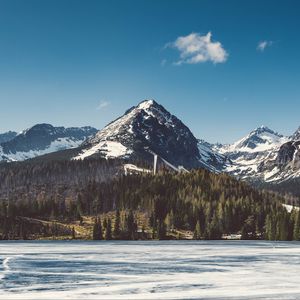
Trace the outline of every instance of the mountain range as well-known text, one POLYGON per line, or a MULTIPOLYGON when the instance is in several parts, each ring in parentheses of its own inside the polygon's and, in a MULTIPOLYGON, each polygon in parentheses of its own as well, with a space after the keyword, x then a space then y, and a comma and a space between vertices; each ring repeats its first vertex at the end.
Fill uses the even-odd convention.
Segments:
POLYGON ((69 128, 61 127, 55 127, 49 124, 38 124, 23 131, 18 134, 11 131, 0 135, 0 161, 10 162, 15 161, 20 161, 32 158, 49 153, 77 147, 85 141, 89 137, 93 135, 97 132, 97 129, 88 126, 86 127, 73 127, 69 128))
POLYGON ((211 144, 201 139, 197 139, 186 125, 154 100, 146 100, 128 110, 120 117, 109 124, 99 131, 91 127, 72 128, 54 127, 49 124, 38 124, 18 134, 14 132, 8 132, 0 135, 0 160, 8 162, 15 161, 20 161, 67 149, 74 149, 68 155, 68 159, 78 160, 96 157, 103 157, 109 159, 117 158, 132 162, 137 161, 143 161, 152 162, 154 153, 173 167, 180 169, 204 168, 217 173, 228 173, 240 179, 256 182, 279 183, 292 179, 300 178, 300 127, 295 133, 288 137, 280 134, 264 126, 257 128, 241 139, 231 145, 211 144))

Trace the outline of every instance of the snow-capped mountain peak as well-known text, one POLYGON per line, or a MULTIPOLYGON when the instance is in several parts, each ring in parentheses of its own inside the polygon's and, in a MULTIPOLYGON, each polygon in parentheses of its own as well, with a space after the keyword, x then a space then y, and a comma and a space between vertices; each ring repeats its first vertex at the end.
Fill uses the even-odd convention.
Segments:
POLYGON ((155 100, 151 99, 147 100, 149 99, 147 99, 142 101, 138 104, 137 108, 140 109, 147 110, 152 106, 156 105, 157 107, 158 103, 155 100))
POLYGON ((193 135, 187 126, 185 126, 182 122, 154 100, 144 100, 137 105, 126 111, 124 115, 110 123, 97 133, 93 138, 89 139, 83 144, 81 153, 73 158, 78 159, 83 159, 90 156, 99 155, 107 158, 112 157, 119 157, 131 159, 144 159, 149 160, 153 158, 150 152, 154 152, 174 165, 181 165, 187 168, 203 166, 200 159, 197 139, 193 135))
POLYGON ((272 130, 266 126, 261 126, 250 132, 250 133, 246 136, 234 143, 230 145, 226 145, 220 148, 221 153, 236 152, 242 152, 253 153, 271 150, 275 147, 280 145, 288 139, 280 134, 272 130))
POLYGON ((228 157, 231 162, 232 163, 225 166, 225 171, 240 178, 260 177, 265 175, 260 174, 262 166, 266 161, 274 160, 279 149, 282 144, 288 141, 288 138, 272 130, 266 126, 260 126, 238 141, 232 144, 219 147, 219 152, 228 157))

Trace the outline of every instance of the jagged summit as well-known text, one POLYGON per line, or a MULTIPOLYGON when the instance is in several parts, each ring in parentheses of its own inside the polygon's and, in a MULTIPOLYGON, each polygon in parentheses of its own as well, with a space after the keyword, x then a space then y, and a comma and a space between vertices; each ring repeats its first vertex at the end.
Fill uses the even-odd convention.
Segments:
POLYGON ((250 135, 253 134, 261 134, 266 132, 272 134, 279 136, 283 136, 277 132, 274 131, 267 126, 263 125, 262 125, 258 127, 250 133, 250 135))
POLYGON ((300 140, 300 125, 299 127, 291 137, 292 140, 300 140))
POLYGON ((137 106, 138 108, 143 109, 147 109, 152 106, 159 106, 159 104, 153 99, 144 99, 146 100, 142 100, 137 106))
POLYGON ((165 159, 176 165, 182 165, 188 168, 197 167, 201 166, 199 150, 197 144, 197 140, 187 126, 185 126, 182 122, 154 100, 144 100, 137 105, 126 111, 124 115, 110 123, 97 133, 94 137, 89 139, 83 144, 81 153, 74 159, 83 159, 87 157, 98 155, 109 158, 118 157, 133 159, 153 159, 149 152, 151 151, 156 153, 165 159))
POLYGON ((260 126, 253 130, 246 136, 234 143, 230 145, 226 145, 220 148, 221 153, 230 152, 258 152, 268 150, 273 148, 277 145, 283 142, 284 136, 274 131, 266 126, 260 126))

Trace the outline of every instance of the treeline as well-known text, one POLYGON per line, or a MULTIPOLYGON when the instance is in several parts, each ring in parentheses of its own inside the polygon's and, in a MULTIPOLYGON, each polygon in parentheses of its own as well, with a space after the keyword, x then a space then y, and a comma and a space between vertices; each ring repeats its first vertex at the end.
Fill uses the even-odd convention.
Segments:
POLYGON ((40 161, 30 160, 22 162, 0 163, 0 199, 2 198, 13 197, 16 193, 16 191, 22 193, 33 193, 32 198, 36 197, 35 191, 39 192, 36 187, 40 186, 38 189, 42 189, 47 186, 51 188, 59 186, 67 186, 69 190, 73 186, 79 187, 86 186, 90 181, 101 182, 106 181, 111 179, 120 173, 123 169, 120 161, 115 159, 113 160, 109 160, 98 158, 97 159, 75 160, 40 161))
POLYGON ((92 236, 93 240, 113 240, 111 239, 118 240, 130 240, 143 239, 147 239, 148 237, 145 231, 145 228, 142 228, 141 232, 138 231, 138 225, 132 210, 128 214, 124 212, 120 213, 121 212, 117 209, 115 213, 113 227, 112 224, 112 219, 108 217, 109 218, 104 218, 103 223, 100 217, 96 217, 92 232, 92 236))
POLYGON ((96 220, 93 237, 120 239, 155 238, 162 239, 176 237, 177 230, 183 230, 191 233, 195 239, 220 239, 225 234, 241 234, 243 239, 268 239, 287 240, 298 239, 299 233, 298 224, 299 214, 296 210, 289 214, 282 205, 283 200, 275 194, 264 191, 255 190, 244 182, 240 182, 225 174, 214 174, 204 170, 196 170, 189 173, 174 173, 163 171, 155 176, 147 174, 126 176, 121 175, 110 181, 103 181, 90 180, 85 184, 75 185, 71 184, 39 185, 29 184, 21 189, 15 189, 7 198, 3 199, 0 208, 1 226, 8 217, 11 221, 20 216, 48 220, 56 220, 64 222, 82 221, 83 216, 95 216, 96 220), (147 215, 147 223, 145 227, 138 226, 137 216, 140 212, 147 215), (109 212, 119 212, 122 216, 117 223, 118 217, 101 219, 100 216, 109 212))
POLYGON ((293 178, 283 182, 275 183, 266 183, 260 184, 260 188, 264 188, 266 189, 275 191, 285 196, 286 199, 289 199, 289 202, 292 203, 296 204, 298 207, 300 203, 300 191, 299 187, 300 185, 300 179, 298 178, 293 178))

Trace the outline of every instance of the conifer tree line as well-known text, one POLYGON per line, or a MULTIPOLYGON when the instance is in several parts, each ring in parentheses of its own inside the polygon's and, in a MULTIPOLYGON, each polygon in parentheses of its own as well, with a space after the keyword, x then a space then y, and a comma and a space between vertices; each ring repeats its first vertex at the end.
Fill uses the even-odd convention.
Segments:
MULTIPOLYGON (((111 218, 105 218, 102 222, 100 217, 96 216, 93 228, 93 240, 133 240, 138 239, 138 226, 133 211, 129 211, 128 213, 124 212, 121 214, 118 208, 115 212, 113 227, 111 218)), ((142 233, 139 237, 146 239, 146 235, 142 233)))
MULTIPOLYGON (((174 173, 166 171, 161 171, 155 176, 149 174, 123 175, 116 176, 109 180, 104 178, 105 171, 110 170, 109 174, 115 174, 118 167, 116 162, 102 161, 104 162, 83 161, 81 166, 84 174, 88 174, 89 167, 82 165, 89 163, 92 168, 92 174, 83 179, 78 175, 73 175, 71 180, 67 180, 68 175, 64 175, 63 168, 69 167, 69 163, 57 162, 53 164, 54 172, 50 162, 40 167, 34 164, 21 168, 7 169, 8 175, 0 171, 0 177, 5 178, 5 183, 0 184, 2 192, 0 201, 0 234, 17 231, 21 232, 32 231, 23 224, 20 231, 20 222, 16 222, 16 218, 24 217, 62 222, 82 221, 83 216, 93 216, 94 220, 93 231, 91 238, 95 240, 108 239, 128 239, 151 238, 159 239, 180 238, 179 231, 185 231, 190 233, 194 239, 219 239, 228 234, 241 234, 243 239, 299 240, 300 220, 299 213, 296 209, 289 213, 282 205, 283 199, 276 194, 261 190, 256 190, 245 183, 236 180, 226 174, 214 174, 204 170, 195 170, 190 173, 174 173), (138 216, 141 212, 147 216, 147 229, 138 224, 138 216), (30 180, 33 174, 42 174, 47 178, 46 184, 44 179, 36 179, 32 184, 30 180), (12 186, 16 187, 5 194, 5 186, 12 186), (18 184, 12 183, 14 175, 21 180, 18 184), (109 212, 113 212, 113 218, 101 217, 109 212), (56 180, 54 174, 62 174, 56 180), (96 178, 93 174, 103 174, 96 178), (27 182, 26 173, 30 174, 27 182)), ((78 165, 72 162, 74 172, 80 172, 78 165)), ((20 237, 23 233, 13 234, 20 237)))

